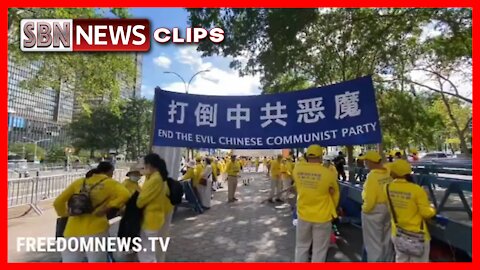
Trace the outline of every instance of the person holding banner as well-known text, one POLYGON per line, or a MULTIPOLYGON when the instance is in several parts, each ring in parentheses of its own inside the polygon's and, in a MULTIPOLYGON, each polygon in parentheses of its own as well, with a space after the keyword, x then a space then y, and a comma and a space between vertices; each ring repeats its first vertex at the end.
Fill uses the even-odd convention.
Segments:
POLYGON ((270 163, 270 179, 271 183, 270 196, 269 202, 272 203, 275 201, 278 202, 282 202, 284 201, 280 199, 280 194, 275 200, 275 196, 281 192, 282 188, 282 181, 281 177, 282 171, 281 173, 282 167, 282 155, 278 155, 276 160, 272 160, 270 163))
POLYGON ((235 196, 236 189, 238 184, 238 180, 239 174, 241 170, 241 166, 240 162, 236 160, 236 156, 232 154, 231 159, 231 161, 227 163, 226 170, 228 177, 227 176, 228 187, 228 202, 230 203, 234 202, 238 200, 235 196))
POLYGON ((336 210, 339 200, 339 188, 335 173, 322 165, 323 148, 318 145, 310 145, 307 149, 306 156, 307 162, 298 163, 294 168, 293 175, 297 192, 297 206, 298 222, 296 228, 296 239, 295 262, 325 262, 330 242, 332 229, 332 221, 337 215, 336 210))

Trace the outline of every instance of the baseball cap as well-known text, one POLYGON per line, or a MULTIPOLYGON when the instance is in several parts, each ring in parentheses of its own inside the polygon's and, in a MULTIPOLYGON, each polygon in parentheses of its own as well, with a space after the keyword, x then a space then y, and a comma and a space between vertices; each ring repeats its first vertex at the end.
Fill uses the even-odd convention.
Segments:
POLYGON ((382 158, 381 157, 379 153, 375 151, 367 151, 363 156, 359 156, 358 159, 361 160, 366 160, 377 163, 381 161, 382 158))
POLYGON ((307 149, 306 155, 310 157, 319 157, 323 155, 323 150, 321 146, 316 144, 312 145, 310 145, 307 149))
POLYGON ((408 175, 412 173, 412 168, 409 162, 405 160, 399 159, 390 164, 389 169, 390 167, 391 172, 398 176, 403 176, 408 175))

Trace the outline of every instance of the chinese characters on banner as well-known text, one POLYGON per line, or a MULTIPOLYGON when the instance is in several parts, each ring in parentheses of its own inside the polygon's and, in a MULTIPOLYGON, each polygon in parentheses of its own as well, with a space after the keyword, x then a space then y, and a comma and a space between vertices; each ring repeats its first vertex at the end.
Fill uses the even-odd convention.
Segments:
POLYGON ((381 136, 374 90, 371 77, 365 77, 319 88, 278 94, 251 96, 210 96, 194 95, 155 90, 155 116, 154 145, 161 146, 239 149, 273 149, 303 147, 316 143, 323 146, 336 145, 351 145, 380 143, 381 136))

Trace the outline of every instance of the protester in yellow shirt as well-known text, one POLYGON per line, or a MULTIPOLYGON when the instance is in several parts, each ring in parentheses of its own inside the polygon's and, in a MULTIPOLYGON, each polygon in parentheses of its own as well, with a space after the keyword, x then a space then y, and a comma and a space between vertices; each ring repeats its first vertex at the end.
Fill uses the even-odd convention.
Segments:
POLYGON ((375 151, 368 151, 363 155, 358 157, 359 160, 363 160, 366 166, 370 171, 363 186, 362 197, 363 201, 362 208, 362 224, 363 240, 367 255, 367 262, 389 262, 393 261, 393 248, 391 240, 391 233, 390 216, 387 203, 387 199, 384 190, 385 185, 392 181, 389 170, 384 167, 382 163, 382 159, 379 153, 375 151))
POLYGON ((203 171, 204 167, 202 163, 202 159, 199 157, 196 158, 196 162, 195 171, 194 169, 195 176, 193 180, 192 184, 194 188, 198 187, 203 171))
POLYGON ((217 158, 212 158, 213 161, 211 165, 212 167, 212 178, 215 184, 214 185, 214 190, 222 188, 222 186, 220 182, 220 178, 221 170, 220 166, 221 166, 217 158))
POLYGON ((267 167, 266 174, 268 178, 270 175, 270 166, 273 159, 272 158, 268 158, 267 163, 267 167))
POLYGON ((226 170, 226 172, 228 176, 227 180, 228 182, 228 202, 230 203, 238 200, 235 196, 236 189, 238 184, 238 178, 241 170, 241 166, 240 162, 236 160, 236 156, 232 155, 234 156, 231 156, 231 161, 227 163, 226 170))
MULTIPOLYGON (((55 200, 53 204, 57 215, 61 217, 68 217, 63 236, 67 238, 77 238, 78 241, 82 241, 88 238, 97 238, 108 237, 109 222, 106 215, 109 210, 122 208, 130 197, 129 191, 122 185, 118 182, 112 179, 114 168, 112 164, 108 162, 100 162, 97 168, 90 172, 92 176, 88 178, 77 179, 66 188, 55 200), (78 194, 83 188, 87 191, 93 208, 92 212, 79 215, 72 215, 67 206, 67 204, 74 194, 78 194)), ((67 250, 62 252, 62 262, 83 262, 86 256, 88 262, 108 262, 107 251, 90 252, 72 251, 67 250)))
POLYGON ((182 176, 181 180, 190 180, 193 184, 193 180, 195 177, 195 161, 191 160, 187 163, 187 170, 183 176, 182 176))
POLYGON ((428 262, 430 251, 430 236, 427 225, 425 221, 435 216, 436 212, 435 208, 429 203, 427 192, 413 181, 411 165, 405 160, 399 159, 390 164, 391 174, 394 179, 392 183, 386 185, 385 190, 390 207, 392 230, 392 240, 395 248, 396 262, 428 262), (395 244, 398 230, 402 230, 412 233, 419 233, 423 234, 424 242, 424 248, 423 255, 419 257, 410 255, 399 250, 395 244))
POLYGON ((168 176, 165 161, 156 154, 152 153, 144 157, 144 172, 146 179, 144 184, 137 199, 137 207, 143 209, 143 216, 140 235, 144 251, 138 252, 138 260, 141 262, 160 262, 165 261, 165 254, 161 249, 158 240, 155 244, 155 249, 153 249, 149 237, 162 237, 165 239, 168 235, 170 225, 173 212, 173 206, 168 197, 170 193, 167 182, 168 176))
POLYGON ((281 177, 282 171, 282 155, 278 155, 276 160, 272 160, 270 163, 270 180, 271 184, 270 195, 268 202, 273 203, 274 201, 279 202, 283 202, 278 194, 281 192, 282 188, 282 181, 281 177))
POLYGON ((219 171, 219 182, 220 184, 224 181, 226 180, 225 174, 226 170, 226 166, 225 161, 222 157, 218 163, 219 171))
POLYGON ((332 225, 331 221, 337 216, 336 210, 339 200, 339 189, 336 176, 332 171, 322 165, 322 161, 323 149, 318 145, 310 145, 307 149, 307 163, 300 163, 294 168, 293 175, 297 192, 297 205, 298 221, 296 229, 296 243, 295 262, 306 262, 311 260, 313 262, 324 262, 328 251, 332 229, 332 225))
MULTIPOLYGON (((283 190, 285 190, 291 187, 293 183, 292 176, 293 171, 294 167, 294 164, 292 160, 292 157, 288 156, 284 161, 282 171, 282 175, 283 179, 282 182, 282 186, 283 190)), ((293 192, 289 191, 291 192, 285 192, 283 196, 284 200, 289 200, 289 195, 293 192)), ((293 205, 293 202, 291 202, 291 205, 293 205)))
POLYGON ((140 170, 141 170, 138 165, 136 165, 131 167, 129 171, 126 175, 128 178, 123 181, 122 183, 125 187, 129 191, 131 195, 136 191, 140 191, 140 187, 138 182, 141 178, 142 176, 140 170))

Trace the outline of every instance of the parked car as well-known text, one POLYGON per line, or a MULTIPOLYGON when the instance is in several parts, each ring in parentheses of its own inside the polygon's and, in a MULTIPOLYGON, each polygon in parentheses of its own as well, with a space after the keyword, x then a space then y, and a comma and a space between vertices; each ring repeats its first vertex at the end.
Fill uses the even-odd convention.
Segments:
POLYGON ((431 153, 427 153, 420 158, 420 160, 431 160, 436 159, 449 158, 447 154, 443 152, 429 152, 431 153))

